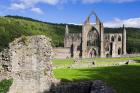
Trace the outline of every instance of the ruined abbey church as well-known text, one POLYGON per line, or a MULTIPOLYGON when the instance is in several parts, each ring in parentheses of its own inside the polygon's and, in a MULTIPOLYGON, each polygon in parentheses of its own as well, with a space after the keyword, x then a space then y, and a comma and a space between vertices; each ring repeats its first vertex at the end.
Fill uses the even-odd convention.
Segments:
POLYGON ((72 57, 74 58, 79 57, 83 58, 88 57, 92 57, 96 56, 101 57, 121 57, 121 56, 126 54, 126 30, 124 26, 123 27, 123 31, 122 31, 119 33, 104 33, 104 28, 103 24, 95 13, 91 13, 93 14, 89 15, 82 26, 82 30, 81 33, 70 33, 68 25, 67 24, 65 33, 64 42, 64 47, 63 51, 68 51, 64 53, 66 54, 62 53, 62 56, 72 57), (95 18, 96 23, 94 24, 90 22, 92 16, 96 17, 95 18))

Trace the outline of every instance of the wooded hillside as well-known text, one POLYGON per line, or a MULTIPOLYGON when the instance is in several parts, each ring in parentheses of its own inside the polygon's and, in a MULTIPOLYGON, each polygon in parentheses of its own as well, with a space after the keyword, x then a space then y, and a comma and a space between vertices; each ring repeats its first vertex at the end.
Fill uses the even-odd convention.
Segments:
MULTIPOLYGON (((52 40, 52 45, 56 47, 59 46, 63 46, 64 35, 65 31, 65 25, 67 24, 59 24, 44 22, 40 21, 25 17, 15 16, 1 16, 0 19, 0 51, 7 47, 9 43, 10 42, 14 40, 14 39, 23 35, 27 36, 28 35, 45 35, 51 38, 52 40)), ((136 52, 140 52, 140 29, 138 28, 127 28, 127 50, 129 53, 136 52)), ((82 29, 82 27, 81 26, 69 24, 70 32, 79 33, 82 29)), ((105 33, 117 33, 118 31, 122 31, 122 28, 105 28, 105 33)))

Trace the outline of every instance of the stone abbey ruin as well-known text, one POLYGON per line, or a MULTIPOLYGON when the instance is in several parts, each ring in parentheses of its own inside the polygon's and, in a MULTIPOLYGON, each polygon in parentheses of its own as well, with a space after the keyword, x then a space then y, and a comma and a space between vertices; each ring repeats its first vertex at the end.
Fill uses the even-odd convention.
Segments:
POLYGON ((100 20, 98 16, 93 12, 87 18, 82 26, 82 30, 81 33, 69 33, 69 29, 68 25, 66 25, 64 41, 64 48, 60 49, 54 49, 59 52, 56 52, 56 56, 58 56, 62 54, 60 53, 65 54, 65 56, 63 55, 64 58, 68 57, 77 58, 83 58, 95 56, 104 57, 121 57, 121 56, 126 54, 126 30, 123 24, 123 31, 120 31, 123 33, 104 33, 104 28, 103 24, 100 20), (96 22, 95 24, 91 23, 90 17, 94 16, 96 20, 96 22), (61 50, 61 53, 60 52, 61 50))

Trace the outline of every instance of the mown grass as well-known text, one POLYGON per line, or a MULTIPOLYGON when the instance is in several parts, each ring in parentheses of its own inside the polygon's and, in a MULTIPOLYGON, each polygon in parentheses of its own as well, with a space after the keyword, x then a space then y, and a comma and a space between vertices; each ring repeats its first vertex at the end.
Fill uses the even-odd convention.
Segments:
MULTIPOLYGON (((89 62, 89 61, 93 62, 91 61, 94 60, 96 65, 112 65, 117 63, 126 61, 131 60, 135 60, 133 61, 137 60, 135 61, 140 60, 140 57, 133 57, 131 58, 95 58, 91 59, 91 58, 86 59, 82 59, 81 62, 81 64, 85 64, 89 62)), ((74 59, 54 59, 53 61, 53 65, 56 66, 68 66, 74 64, 74 59)))
POLYGON ((132 65, 119 66, 111 67, 102 67, 86 69, 55 69, 54 72, 55 77, 62 80, 63 81, 75 81, 92 80, 102 80, 106 82, 107 84, 111 86, 117 90, 117 93, 140 93, 140 63, 136 63, 138 64, 132 65))
POLYGON ((74 63, 74 60, 72 59, 54 59, 53 61, 53 65, 55 66, 59 66, 66 65, 64 66, 70 65, 74 63))
MULTIPOLYGON (((96 58, 95 60, 97 64, 98 61, 98 64, 106 64, 110 62, 117 62, 129 60, 136 60, 138 63, 133 64, 129 65, 109 67, 97 67, 91 68, 73 69, 66 68, 58 69, 54 69, 54 71, 53 71, 56 78, 61 79, 63 81, 76 81, 93 80, 102 80, 106 82, 107 84, 111 86, 117 90, 117 93, 140 93, 140 57, 137 57, 133 58, 96 58)), ((0 82, 0 93, 7 93, 12 83, 12 80, 4 80, 0 82)), ((53 59, 53 64, 58 66, 65 65, 69 65, 74 63, 73 59, 69 59, 61 60, 55 59, 54 61, 53 59)), ((85 59, 81 62, 86 63, 87 60, 89 60, 89 59, 85 59)))
POLYGON ((8 92, 10 87, 12 83, 12 80, 10 79, 8 80, 4 80, 0 82, 0 93, 7 93, 8 92))
POLYGON ((111 64, 123 62, 130 60, 134 60, 135 61, 140 60, 140 57, 133 57, 129 58, 95 58, 95 61, 97 65, 104 64, 111 64))
POLYGON ((109 62, 115 61, 115 62, 119 61, 132 60, 137 60, 135 61, 139 62, 134 64, 121 66, 103 67, 85 68, 81 69, 71 69, 67 68, 59 69, 55 69, 54 72, 55 77, 62 80, 63 81, 75 81, 92 80, 102 80, 106 82, 107 84, 111 86, 117 90, 117 93, 140 93, 140 57, 137 57, 133 58, 117 58, 101 59, 97 58, 96 60, 100 61, 102 65, 102 61, 104 64, 106 61, 109 62))

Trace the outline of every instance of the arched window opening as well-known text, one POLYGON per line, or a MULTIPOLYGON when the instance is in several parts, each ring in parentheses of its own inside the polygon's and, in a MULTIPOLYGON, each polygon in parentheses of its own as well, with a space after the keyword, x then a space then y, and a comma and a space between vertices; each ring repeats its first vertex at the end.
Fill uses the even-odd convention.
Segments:
POLYGON ((108 46, 104 49, 107 51, 109 51, 109 47, 108 46))
POLYGON ((111 39, 112 42, 114 42, 114 36, 112 36, 111 39))
POLYGON ((108 54, 106 54, 107 59, 110 55, 108 54))
POLYGON ((121 41, 121 36, 119 36, 118 39, 118 41, 121 41))
POLYGON ((98 43, 98 34, 96 30, 95 29, 94 27, 92 30, 88 32, 87 37, 87 46, 99 46, 97 45, 98 43))
POLYGON ((118 55, 121 55, 121 48, 119 48, 118 51, 118 55))
POLYGON ((108 46, 107 51, 109 51, 109 47, 108 46))
POLYGON ((70 49, 71 55, 72 58, 74 56, 74 52, 73 54, 74 50, 73 48, 74 48, 73 44, 72 44, 70 49))
POLYGON ((81 46, 79 46, 81 45, 77 46, 77 51, 80 51, 81 50, 81 46))

